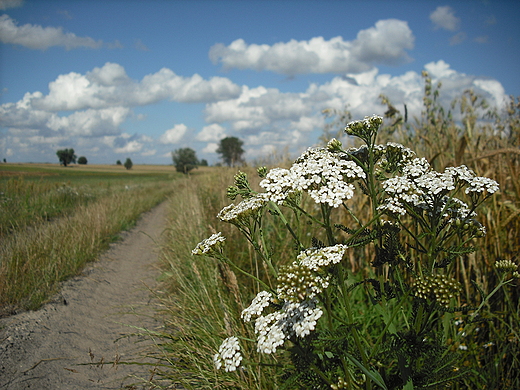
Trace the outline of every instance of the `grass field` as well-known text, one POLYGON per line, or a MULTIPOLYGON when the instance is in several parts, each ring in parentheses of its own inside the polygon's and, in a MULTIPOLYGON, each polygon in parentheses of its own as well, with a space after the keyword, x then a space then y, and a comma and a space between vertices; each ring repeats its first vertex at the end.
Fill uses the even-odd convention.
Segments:
POLYGON ((62 167, 57 164, 8 164, 0 164, 0 314, 8 314, 20 309, 36 309, 56 291, 61 281, 80 272, 85 263, 92 260, 115 239, 120 231, 129 228, 141 214, 167 198, 173 192, 174 182, 180 176, 172 166, 134 166, 130 171, 121 166, 81 165, 62 167))

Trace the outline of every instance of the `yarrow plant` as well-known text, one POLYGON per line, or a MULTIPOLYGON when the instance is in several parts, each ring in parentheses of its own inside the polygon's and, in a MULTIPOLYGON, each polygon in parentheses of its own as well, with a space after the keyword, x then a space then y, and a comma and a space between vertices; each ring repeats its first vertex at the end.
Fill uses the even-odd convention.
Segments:
POLYGON ((334 138, 325 147, 307 149, 290 168, 259 169, 261 192, 253 191, 245 173, 235 175, 235 185, 228 189, 228 196, 236 202, 221 210, 218 219, 236 226, 256 252, 258 261, 265 267, 241 268, 225 252, 223 235, 218 233, 203 241, 191 252, 196 255, 213 257, 253 280, 257 289, 250 305, 241 310, 241 319, 255 334, 256 351, 262 356, 256 361, 246 361, 241 354, 241 346, 252 341, 245 335, 228 335, 213 358, 215 366, 229 372, 238 370, 246 374, 248 366, 280 366, 279 388, 325 389, 358 388, 408 389, 447 386, 471 374, 471 368, 463 367, 459 349, 461 334, 470 332, 481 318, 482 310, 491 296, 518 277, 518 266, 508 259, 496 262, 496 270, 504 275, 493 291, 478 302, 470 302, 454 272, 467 255, 476 250, 475 240, 486 235, 486 228, 478 221, 477 208, 500 188, 493 179, 478 176, 466 166, 450 167, 437 173, 424 158, 419 157, 410 149, 396 143, 376 144, 376 137, 383 120, 379 115, 348 123, 345 132, 364 141, 363 147, 346 149, 334 138), (292 238, 294 250, 291 261, 283 263, 268 241, 274 239, 264 228, 267 217, 278 220, 292 238), (366 275, 353 274, 348 257, 365 256, 373 271, 366 275), (366 199, 364 210, 355 210, 350 203, 357 197, 366 199), (459 331, 455 318, 466 316, 464 332, 459 331))

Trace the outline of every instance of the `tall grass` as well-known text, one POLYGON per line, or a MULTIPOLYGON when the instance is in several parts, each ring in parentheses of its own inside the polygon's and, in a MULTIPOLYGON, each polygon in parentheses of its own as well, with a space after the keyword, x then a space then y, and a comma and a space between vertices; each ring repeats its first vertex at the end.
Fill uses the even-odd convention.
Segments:
MULTIPOLYGON (((217 168, 199 172, 186 179, 172 201, 169 244, 163 250, 164 280, 169 296, 165 301, 169 331, 162 347, 169 365, 161 374, 177 384, 193 389, 206 388, 278 389, 281 372, 279 362, 270 356, 260 356, 252 351, 243 351, 244 359, 264 366, 234 373, 216 372, 211 358, 224 338, 238 334, 248 334, 252 340, 256 337, 239 320, 241 311, 259 291, 259 287, 231 269, 210 259, 192 256, 191 251, 200 240, 220 230, 226 238, 226 252, 232 254, 233 261, 261 277, 266 276, 251 249, 234 228, 218 221, 215 215, 230 202, 225 196, 227 186, 232 184, 235 171, 217 168)), ((414 149, 420 157, 426 157, 437 171, 443 172, 444 167, 465 164, 474 170, 477 175, 489 177, 500 183, 501 191, 479 210, 479 220, 487 229, 487 235, 477 242, 478 252, 465 255, 456 263, 457 277, 463 288, 459 303, 478 305, 497 283, 499 276, 493 264, 500 259, 512 259, 518 263, 520 246, 520 187, 518 179, 520 172, 520 102, 512 98, 505 113, 491 112, 481 98, 468 91, 455 102, 451 109, 459 111, 461 122, 454 121, 452 114, 437 103, 441 86, 434 86, 425 73, 425 104, 422 116, 406 123, 405 118, 387 99, 386 125, 378 142, 399 142, 414 149)), ((464 352, 466 366, 472 367, 475 374, 450 388, 520 389, 520 290, 518 283, 498 292, 486 303, 487 313, 479 323, 473 325, 476 330, 453 344, 453 348, 464 352)), ((272 253, 281 253, 278 265, 293 261, 297 250, 283 227, 275 222, 265 227, 272 253)), ((348 259, 352 271, 360 280, 373 272, 370 263, 373 259, 364 248, 351 251, 348 259)), ((356 315, 361 331, 376 321, 363 313, 371 311, 361 306, 355 306, 356 315)), ((290 223, 298 228, 304 237, 307 231, 310 247, 313 228, 310 224, 298 225, 298 216, 290 216, 290 223)), ((349 206, 355 213, 368 207, 365 203, 354 200, 349 206)), ((346 213, 337 221, 348 225, 351 221, 346 213)), ((347 113, 339 121, 350 119, 347 113)))
POLYGON ((173 181, 157 181, 140 184, 134 183, 129 187, 116 187, 99 193, 94 197, 82 196, 68 186, 57 187, 52 184, 26 182, 18 179, 7 182, 6 188, 10 191, 9 195, 16 199, 16 191, 25 199, 18 209, 23 211, 10 213, 10 218, 3 222, 10 229, 3 229, 9 233, 0 237, 0 314, 10 314, 19 309, 36 309, 57 291, 60 282, 77 274, 87 262, 92 260, 117 237, 117 233, 130 227, 137 219, 141 213, 148 210, 161 201, 173 190, 173 181), (31 207, 22 207, 39 204, 59 208, 60 212, 50 221, 40 215, 42 208, 35 212, 31 220, 25 220, 25 216, 31 215, 31 207), (56 189, 66 188, 65 196, 55 196, 56 189))

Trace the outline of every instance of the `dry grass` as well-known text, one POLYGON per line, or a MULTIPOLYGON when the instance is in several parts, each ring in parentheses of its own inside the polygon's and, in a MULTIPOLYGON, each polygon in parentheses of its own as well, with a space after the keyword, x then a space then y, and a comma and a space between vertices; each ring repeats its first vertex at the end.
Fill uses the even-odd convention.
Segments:
POLYGON ((132 226, 141 213, 148 210, 166 198, 173 190, 173 181, 163 174, 158 177, 153 173, 144 172, 129 179, 120 175, 116 176, 89 171, 87 176, 78 173, 81 169, 58 168, 57 175, 39 175, 47 172, 45 167, 35 167, 31 164, 32 171, 25 166, 23 172, 30 172, 23 179, 17 178, 1 181, 3 200, 0 258, 0 314, 6 315, 21 309, 36 309, 58 289, 60 282, 79 273, 86 262, 91 261, 117 237, 117 233, 132 226), (67 183, 56 180, 66 170, 67 183), (38 173, 38 180, 30 180, 31 173, 38 173))

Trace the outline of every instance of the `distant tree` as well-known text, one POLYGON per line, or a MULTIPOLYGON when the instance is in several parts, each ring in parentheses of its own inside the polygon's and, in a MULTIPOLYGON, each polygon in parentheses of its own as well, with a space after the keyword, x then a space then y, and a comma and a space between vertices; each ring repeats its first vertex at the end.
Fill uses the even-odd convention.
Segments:
POLYGON ((121 161, 119 160, 117 160, 116 165, 120 165, 118 166, 122 165, 121 161))
POLYGON ((58 150, 56 153, 59 159, 60 163, 66 167, 68 164, 72 163, 76 163, 76 158, 77 156, 75 154, 74 149, 71 148, 69 149, 58 150))
POLYGON ((77 163, 79 164, 86 165, 88 162, 86 157, 84 156, 82 156, 78 158, 77 163))
POLYGON ((234 166, 238 164, 243 162, 242 154, 244 154, 244 150, 242 149, 243 141, 236 137, 226 137, 220 141, 218 148, 216 152, 221 155, 222 160, 229 166, 234 166))
POLYGON ((124 167, 128 170, 130 170, 132 168, 133 164, 132 160, 129 158, 127 158, 124 164, 124 167))
POLYGON ((200 166, 208 166, 208 163, 206 159, 201 159, 200 162, 200 166))
POLYGON ((196 153, 193 149, 189 148, 181 148, 172 152, 172 159, 177 171, 182 173, 187 174, 193 169, 196 168, 199 163, 197 158, 196 153))
POLYGON ((3 160, 4 164, 5 163, 7 162, 5 157, 3 160))

